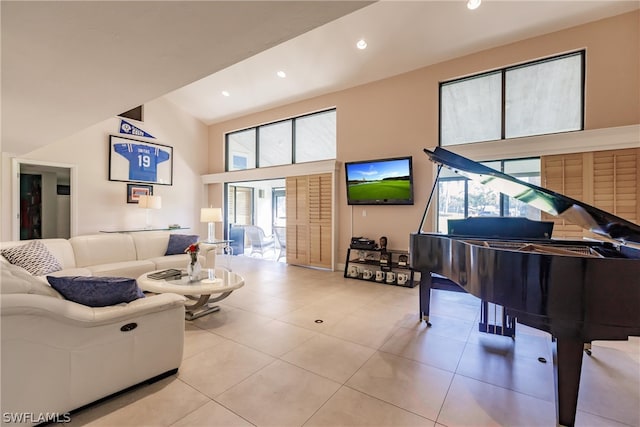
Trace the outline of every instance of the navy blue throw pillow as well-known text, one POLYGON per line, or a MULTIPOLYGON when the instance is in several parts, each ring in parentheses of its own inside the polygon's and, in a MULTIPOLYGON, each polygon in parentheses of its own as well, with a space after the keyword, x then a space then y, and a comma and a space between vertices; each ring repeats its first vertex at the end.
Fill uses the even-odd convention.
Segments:
POLYGON ((122 303, 127 303, 146 296, 139 288, 135 279, 122 277, 73 276, 59 277, 51 276, 47 276, 48 283, 66 299, 81 304, 92 307, 101 307, 114 305, 122 303))
POLYGON ((199 236, 195 235, 175 234, 170 234, 169 239, 168 246, 165 255, 169 255, 184 254, 186 249, 192 244, 195 244, 198 240, 199 236))

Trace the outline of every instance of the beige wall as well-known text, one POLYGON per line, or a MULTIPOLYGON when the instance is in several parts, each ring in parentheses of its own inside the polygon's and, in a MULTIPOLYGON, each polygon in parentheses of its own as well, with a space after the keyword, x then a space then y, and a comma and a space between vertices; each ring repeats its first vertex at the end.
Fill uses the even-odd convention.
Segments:
MULTIPOLYGON (((91 234, 106 229, 118 229, 141 228, 145 226, 146 218, 144 210, 126 202, 127 183, 108 181, 109 148, 109 134, 118 134, 120 120, 114 117, 66 138, 19 157, 23 159, 75 165, 77 169, 78 181, 77 188, 72 188, 72 196, 77 200, 77 234, 91 234)), ((206 224, 199 223, 199 208, 207 205, 206 190, 201 181, 201 175, 207 171, 206 156, 201 154, 207 152, 207 127, 163 98, 145 104, 145 121, 138 126, 157 138, 148 141, 173 146, 173 186, 154 185, 154 194, 162 196, 162 209, 149 213, 152 225, 166 226, 171 223, 178 223, 192 228, 183 232, 206 235, 206 224)), ((2 240, 11 240, 11 188, 10 184, 11 156, 6 153, 3 157, 2 178, 2 240)))
MULTIPOLYGON (((389 237, 389 248, 405 249, 408 245, 409 234, 417 230, 433 180, 433 169, 421 149, 435 147, 438 143, 438 82, 579 49, 587 50, 586 91, 586 129, 595 129, 640 124, 639 11, 623 15, 470 55, 369 84, 212 125, 209 129, 209 173, 223 172, 224 168, 224 134, 227 132, 331 107, 337 107, 337 160, 343 162, 393 156, 412 155, 414 159, 415 206, 347 206, 343 168, 338 179, 337 199, 338 215, 338 260, 344 258, 351 235, 361 235, 376 239, 383 234, 389 237)), ((222 204, 222 185, 210 185, 209 198, 216 203, 222 204)), ((516 157, 523 151, 519 141, 509 142, 506 152, 516 157)), ((493 144, 506 145, 502 142, 486 143, 486 148, 493 144)))

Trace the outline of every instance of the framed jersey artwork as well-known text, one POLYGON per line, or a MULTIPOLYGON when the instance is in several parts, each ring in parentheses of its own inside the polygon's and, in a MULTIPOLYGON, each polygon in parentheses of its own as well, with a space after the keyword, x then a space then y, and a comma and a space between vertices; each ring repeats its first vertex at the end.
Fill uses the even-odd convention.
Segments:
POLYGON ((137 182, 162 185, 172 185, 173 169, 173 147, 114 135, 110 135, 109 148, 109 180, 114 181, 137 182))

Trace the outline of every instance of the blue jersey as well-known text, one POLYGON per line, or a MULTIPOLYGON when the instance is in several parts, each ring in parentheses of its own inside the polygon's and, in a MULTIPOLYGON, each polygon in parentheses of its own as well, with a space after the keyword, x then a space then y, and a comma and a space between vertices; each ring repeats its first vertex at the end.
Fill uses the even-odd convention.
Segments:
POLYGON ((157 165, 162 162, 169 160, 170 157, 168 152, 163 150, 146 145, 141 144, 119 143, 114 145, 114 151, 126 158, 129 162, 129 179, 137 181, 157 182, 157 165))

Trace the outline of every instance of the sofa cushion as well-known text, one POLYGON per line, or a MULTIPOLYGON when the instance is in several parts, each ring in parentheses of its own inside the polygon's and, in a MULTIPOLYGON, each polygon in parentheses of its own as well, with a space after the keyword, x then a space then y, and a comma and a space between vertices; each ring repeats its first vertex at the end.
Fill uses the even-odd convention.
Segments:
POLYGON ((60 263, 63 269, 76 267, 74 251, 68 239, 58 238, 51 238, 49 239, 44 239, 38 240, 46 246, 49 251, 60 263))
POLYGON ((87 269, 91 271, 91 276, 112 277, 121 277, 136 278, 143 274, 155 269, 155 263, 149 260, 138 260, 136 261, 130 261, 114 263, 103 264, 88 266, 87 269))
POLYGON ((134 243, 138 260, 147 260, 152 258, 164 256, 167 249, 170 236, 171 233, 164 231, 146 231, 144 232, 131 233, 134 243))
POLYGON ((198 240, 199 236, 195 235, 175 234, 170 234, 168 246, 165 255, 173 255, 184 254, 186 249, 192 244, 195 244, 198 240))
MULTIPOLYGON (((58 238, 50 238, 48 239, 37 239, 37 241, 42 243, 48 250, 59 262, 63 269, 71 268, 75 268, 76 264, 73 249, 68 239, 58 238)), ((10 241, 0 242, 0 250, 12 247, 21 246, 28 242, 24 240, 10 241)), ((0 257, 0 260, 5 260, 5 257, 0 257)))
MULTIPOLYGON (((93 274, 91 270, 87 268, 83 268, 77 267, 79 268, 65 268, 62 270, 54 272, 47 274, 48 275, 59 277, 66 276, 92 276, 93 274)), ((46 276, 38 276, 43 280, 46 282, 46 276)))
POLYGON ((6 248, 1 251, 2 255, 12 264, 22 267, 30 273, 37 276, 51 273, 63 269, 60 263, 41 241, 34 240, 24 245, 6 248))
POLYGON ((34 294, 53 297, 62 299, 62 297, 55 289, 50 286, 44 278, 33 276, 23 268, 9 264, 0 268, 0 294, 34 294))
POLYGON ((129 234, 117 233, 99 234, 76 236, 70 238, 69 241, 73 249, 76 263, 76 267, 84 267, 122 262, 133 261, 137 259, 135 246, 132 238, 129 234))
POLYGON ((144 298, 144 295, 138 286, 135 279, 120 277, 101 277, 71 276, 61 277, 47 276, 48 282, 66 299, 81 304, 93 307, 101 307, 130 302, 140 298, 144 298))

